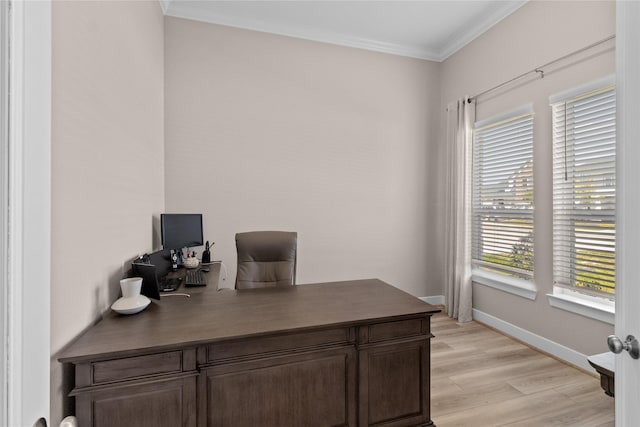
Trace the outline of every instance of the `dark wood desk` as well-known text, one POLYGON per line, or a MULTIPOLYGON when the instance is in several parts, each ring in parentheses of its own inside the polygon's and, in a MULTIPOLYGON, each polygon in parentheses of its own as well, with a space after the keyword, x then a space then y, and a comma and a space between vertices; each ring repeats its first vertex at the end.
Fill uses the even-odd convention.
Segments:
POLYGON ((588 363, 597 371, 601 378, 601 386, 607 395, 613 397, 615 396, 615 355, 611 352, 600 353, 602 354, 593 355, 588 357, 588 363))
POLYGON ((377 279, 240 291, 203 288, 188 289, 191 298, 173 297, 155 301, 143 312, 132 316, 123 316, 111 313, 71 344, 58 359, 75 366, 75 387, 70 395, 76 399, 76 415, 81 426, 111 427, 132 426, 241 426, 430 426, 430 316, 440 310, 377 279))

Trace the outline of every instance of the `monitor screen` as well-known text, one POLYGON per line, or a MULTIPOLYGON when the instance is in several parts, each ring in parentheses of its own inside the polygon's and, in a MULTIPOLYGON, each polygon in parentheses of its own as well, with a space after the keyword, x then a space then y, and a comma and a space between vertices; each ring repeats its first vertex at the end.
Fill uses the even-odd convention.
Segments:
POLYGON ((180 249, 184 247, 188 247, 203 246, 203 240, 202 214, 161 214, 161 226, 162 244, 164 249, 180 249))

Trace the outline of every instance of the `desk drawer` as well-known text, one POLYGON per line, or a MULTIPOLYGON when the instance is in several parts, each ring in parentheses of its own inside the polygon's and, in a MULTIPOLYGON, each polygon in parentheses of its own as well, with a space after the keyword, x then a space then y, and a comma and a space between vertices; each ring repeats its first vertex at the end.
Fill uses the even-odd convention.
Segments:
POLYGON ((245 340, 239 340, 210 344, 207 348, 207 362, 211 363, 238 358, 257 358, 276 353, 300 350, 300 351, 338 345, 346 345, 355 342, 355 328, 338 328, 334 329, 289 334, 285 335, 258 337, 245 340))
POLYGON ((387 322, 364 326, 360 327, 359 332, 359 340, 360 344, 382 342, 397 339, 407 338, 427 335, 430 333, 429 318, 417 318, 415 319, 403 320, 399 321, 387 322))
POLYGON ((77 365, 76 375, 80 377, 75 381, 87 386, 106 384, 121 381, 183 372, 195 369, 195 349, 184 350, 142 355, 109 360, 99 361, 77 365))

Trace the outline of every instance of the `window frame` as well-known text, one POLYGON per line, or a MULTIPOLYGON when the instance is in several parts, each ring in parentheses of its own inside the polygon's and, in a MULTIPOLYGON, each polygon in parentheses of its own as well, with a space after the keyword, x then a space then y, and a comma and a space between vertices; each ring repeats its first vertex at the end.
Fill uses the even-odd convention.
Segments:
POLYGON ((472 280, 477 283, 517 295, 532 300, 536 299, 537 291, 534 280, 534 223, 533 176, 534 116, 533 104, 529 103, 513 110, 476 122, 474 127, 473 161, 471 166, 472 186, 471 228, 473 253, 472 260, 472 280), (498 126, 507 126, 523 119, 527 122, 527 137, 529 141, 527 149, 528 159, 526 163, 530 162, 531 172, 531 199, 528 205, 527 213, 521 216, 527 217, 530 224, 531 246, 531 268, 530 272, 515 271, 515 275, 510 267, 495 267, 490 263, 478 259, 478 251, 484 252, 484 248, 479 248, 480 244, 477 240, 479 231, 476 226, 478 219, 483 214, 476 208, 479 204, 476 180, 480 177, 476 172, 478 157, 478 131, 494 128, 498 126))
MULTIPOLYGON (((607 115, 616 121, 615 88, 615 76, 611 75, 559 93, 549 97, 552 131, 552 149, 554 153, 554 165, 552 169, 554 174, 552 195, 553 201, 553 212, 552 224, 553 236, 552 249, 554 256, 552 269, 553 287, 553 293, 548 295, 550 304, 555 307, 564 309, 609 323, 614 312, 615 290, 615 277, 614 281, 614 291, 610 293, 580 286, 575 283, 577 275, 576 256, 565 250, 566 256, 571 262, 569 266, 570 272, 564 273, 565 277, 570 277, 568 281, 560 279, 559 266, 560 261, 556 255, 557 252, 563 252, 557 237, 560 225, 557 218, 561 216, 556 205, 556 199, 564 197, 563 190, 556 183, 558 172, 555 167, 556 157, 556 151, 562 149, 556 145, 566 146, 566 136, 559 138, 554 130, 564 122, 566 128, 566 114, 560 124, 556 123, 555 110, 559 104, 593 98, 603 93, 612 92, 614 97, 613 115, 607 115)), ((613 270, 615 275, 615 245, 616 213, 615 184, 614 187, 614 211, 612 215, 607 215, 614 226, 613 259, 614 265, 613 270)), ((615 125, 614 127, 613 143, 607 145, 615 150, 616 146, 615 125)), ((581 219, 576 216, 567 215, 570 223, 581 219)), ((572 193, 571 200, 575 205, 575 197, 572 193)), ((564 131, 564 135, 572 134, 573 128, 570 132, 564 131)), ((614 180, 615 178, 615 151, 614 153, 614 180)), ((573 181, 569 185, 573 187, 577 186, 573 181)), ((566 213, 571 214, 572 210, 566 213)))

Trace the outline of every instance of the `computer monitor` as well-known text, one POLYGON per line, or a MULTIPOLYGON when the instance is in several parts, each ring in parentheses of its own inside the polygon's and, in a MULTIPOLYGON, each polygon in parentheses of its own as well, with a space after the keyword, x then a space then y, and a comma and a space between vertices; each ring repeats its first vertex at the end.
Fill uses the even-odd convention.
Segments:
POLYGON ((202 214, 161 214, 161 228, 162 244, 164 249, 173 249, 178 250, 187 247, 203 246, 203 237, 202 214))

